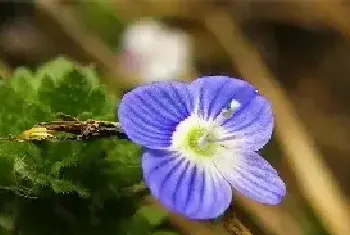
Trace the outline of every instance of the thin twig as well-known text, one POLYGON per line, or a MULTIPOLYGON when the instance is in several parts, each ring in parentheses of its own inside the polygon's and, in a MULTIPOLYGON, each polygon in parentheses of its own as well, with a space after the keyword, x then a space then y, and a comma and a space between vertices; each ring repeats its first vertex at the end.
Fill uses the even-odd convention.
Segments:
POLYGON ((326 227, 332 234, 339 235, 350 234, 350 211, 347 206, 345 197, 342 193, 337 181, 326 166, 320 153, 316 147, 314 141, 306 131, 302 122, 300 122, 292 105, 281 86, 271 73, 264 65, 258 52, 248 41, 240 29, 230 17, 229 15, 223 12, 218 13, 213 11, 211 12, 206 12, 206 16, 203 20, 208 29, 214 34, 230 56, 234 64, 243 76, 245 78, 255 84, 260 90, 265 95, 270 99, 273 105, 276 118, 276 132, 287 158, 288 162, 293 170, 303 193, 310 203, 326 227))
POLYGON ((223 221, 222 222, 223 227, 226 231, 232 235, 252 235, 252 234, 249 230, 237 217, 235 212, 230 208, 225 214, 225 217, 223 221))
POLYGON ((295 235, 303 235, 304 233, 303 229, 298 222, 302 217, 298 215, 300 217, 296 218, 294 216, 290 215, 286 209, 287 205, 282 205, 275 207, 268 207, 264 205, 260 204, 241 196, 236 195, 236 198, 239 203, 244 206, 244 208, 248 213, 252 215, 254 221, 259 225, 264 228, 270 233, 278 235, 286 235, 286 231, 288 231, 288 234, 295 235))

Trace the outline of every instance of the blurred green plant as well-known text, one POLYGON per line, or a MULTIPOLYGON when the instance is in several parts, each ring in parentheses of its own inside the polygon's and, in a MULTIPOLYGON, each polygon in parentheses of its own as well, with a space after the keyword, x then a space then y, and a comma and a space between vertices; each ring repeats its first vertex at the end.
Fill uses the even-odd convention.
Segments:
MULTIPOLYGON (((140 162, 141 148, 126 140, 99 140, 87 142, 64 141, 66 142, 20 143, 0 141, 0 188, 3 193, 0 194, 0 227, 5 233, 26 235, 51 234, 129 234, 126 224, 133 227, 133 231, 139 227, 134 225, 135 218, 134 214, 138 207, 142 194, 124 195, 125 189, 141 181, 142 177, 140 162), (130 219, 131 223, 124 223, 130 219)), ((11 79, 7 79, 5 83, 0 88, 0 99, 3 103, 0 107, 0 136, 5 137, 12 135, 17 135, 41 121, 54 120, 56 112, 75 116, 82 120, 89 118, 107 120, 113 120, 116 107, 119 98, 107 93, 104 86, 99 83, 98 77, 93 68, 80 66, 67 59, 60 57, 43 65, 36 71, 31 71, 25 68, 18 68, 11 79)), ((149 221, 149 227, 157 227, 157 222, 149 221)), ((136 234, 148 234, 140 231, 136 234)))
POLYGON ((78 1, 74 7, 77 15, 84 26, 90 31, 94 33, 100 37, 106 42, 110 49, 117 49, 121 39, 120 36, 128 23, 123 19, 117 15, 117 6, 111 2, 103 1, 91 1, 87 2, 83 1, 78 1))
POLYGON ((167 212, 160 210, 153 205, 141 206, 132 217, 124 222, 124 226, 123 230, 125 234, 130 235, 153 235, 155 234, 160 235, 164 234, 165 235, 178 235, 178 233, 174 232, 169 224, 168 216, 167 212))

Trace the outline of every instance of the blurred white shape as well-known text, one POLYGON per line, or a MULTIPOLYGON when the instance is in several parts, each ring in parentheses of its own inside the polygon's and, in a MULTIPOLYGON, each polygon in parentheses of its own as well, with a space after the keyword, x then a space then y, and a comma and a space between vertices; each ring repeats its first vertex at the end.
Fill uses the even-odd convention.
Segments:
POLYGON ((191 41, 189 35, 179 30, 171 29, 159 22, 151 19, 142 19, 129 26, 123 36, 123 46, 124 52, 122 60, 129 72, 136 73, 144 83, 155 81, 178 79, 190 69, 191 61, 191 41))

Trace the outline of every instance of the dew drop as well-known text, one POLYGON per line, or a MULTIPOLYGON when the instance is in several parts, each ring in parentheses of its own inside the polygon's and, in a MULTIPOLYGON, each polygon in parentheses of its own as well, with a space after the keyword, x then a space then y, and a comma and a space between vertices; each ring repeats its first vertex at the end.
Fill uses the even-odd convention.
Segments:
POLYGON ((230 109, 234 111, 235 110, 241 106, 241 105, 238 101, 234 100, 232 100, 230 104, 230 109))

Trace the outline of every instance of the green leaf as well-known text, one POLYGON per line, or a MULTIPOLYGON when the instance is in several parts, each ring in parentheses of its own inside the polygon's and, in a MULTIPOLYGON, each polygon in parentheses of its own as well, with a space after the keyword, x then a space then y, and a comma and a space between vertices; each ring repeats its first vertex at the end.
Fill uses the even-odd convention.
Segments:
POLYGON ((55 59, 46 63, 39 67, 34 77, 38 82, 34 83, 40 85, 40 81, 44 78, 46 77, 50 78, 55 81, 61 80, 61 79, 65 77, 65 75, 73 70, 76 65, 74 62, 64 57, 59 57, 55 59))
POLYGON ((158 227, 168 219, 168 214, 166 211, 158 209, 157 207, 153 206, 143 206, 136 212, 135 216, 144 218, 148 223, 150 229, 153 229, 158 227))
POLYGON ((154 206, 142 206, 131 218, 130 220, 124 222, 123 227, 123 229, 127 235, 138 235, 142 234, 146 235, 148 234, 152 234, 154 230, 161 226, 168 218, 168 213, 165 212, 160 210, 154 206))
POLYGON ((84 198, 89 196, 89 192, 84 188, 67 180, 51 180, 51 186, 55 193, 70 193, 75 192, 79 194, 80 196, 84 198))
POLYGON ((11 86, 17 94, 23 96, 26 100, 31 101, 35 100, 36 96, 36 92, 33 86, 33 72, 25 68, 18 68, 14 73, 13 77, 11 80, 11 86))
MULTIPOLYGON (((16 71, 13 79, 7 84, 0 88, 0 100, 7 100, 0 108, 0 132, 1 136, 16 135, 29 128, 38 122, 53 120, 56 113, 62 113, 78 117, 82 119, 103 117, 113 120, 116 99, 111 95, 106 93, 104 85, 100 84, 96 71, 90 66, 81 66, 62 57, 60 57, 45 64, 35 72, 22 68, 16 71)), ((115 193, 119 194, 119 187, 136 183, 142 178, 140 172, 140 149, 133 144, 125 143, 119 144, 119 140, 114 141, 98 142, 92 144, 64 143, 50 143, 38 146, 14 143, 21 146, 15 154, 12 148, 4 148, 0 153, 0 160, 12 155, 13 164, 23 162, 24 169, 15 169, 16 174, 32 182, 34 188, 37 184, 50 185, 54 192, 58 192, 80 190, 83 184, 98 189, 102 188, 105 195, 115 193), (105 183, 91 181, 84 179, 97 169, 96 180, 103 180, 105 183), (64 176, 64 188, 61 184, 64 176), (81 182, 76 184, 71 182, 81 182)), ((8 176, 3 178, 13 179, 8 176)))
MULTIPOLYGON (((19 143, 0 140, 0 190, 1 194, 0 207, 6 205, 11 205, 15 195, 26 198, 23 206, 24 214, 29 216, 22 216, 23 230, 21 234, 40 234, 56 229, 60 232, 52 234, 76 234, 78 230, 85 234, 114 234, 121 229, 119 224, 121 219, 133 215, 140 196, 136 195, 125 197, 122 193, 124 189, 142 181, 141 160, 141 148, 125 140, 110 139, 87 142, 69 142, 19 143), (77 215, 78 221, 68 225, 67 219, 54 210, 58 205, 77 215), (30 216, 38 214, 40 222, 30 216), (36 201, 30 197, 43 198, 36 201), (96 225, 96 221, 101 221, 96 225)), ((16 136, 31 128, 38 122, 55 120, 58 113, 75 116, 82 120, 91 119, 114 120, 116 104, 120 98, 107 93, 104 85, 100 83, 97 72, 90 66, 82 66, 67 59, 60 57, 43 65, 34 72, 24 68, 16 70, 13 78, 0 87, 0 98, 3 102, 0 108, 0 137, 16 136)), ((149 224, 148 220, 144 218, 145 223, 149 224)))

